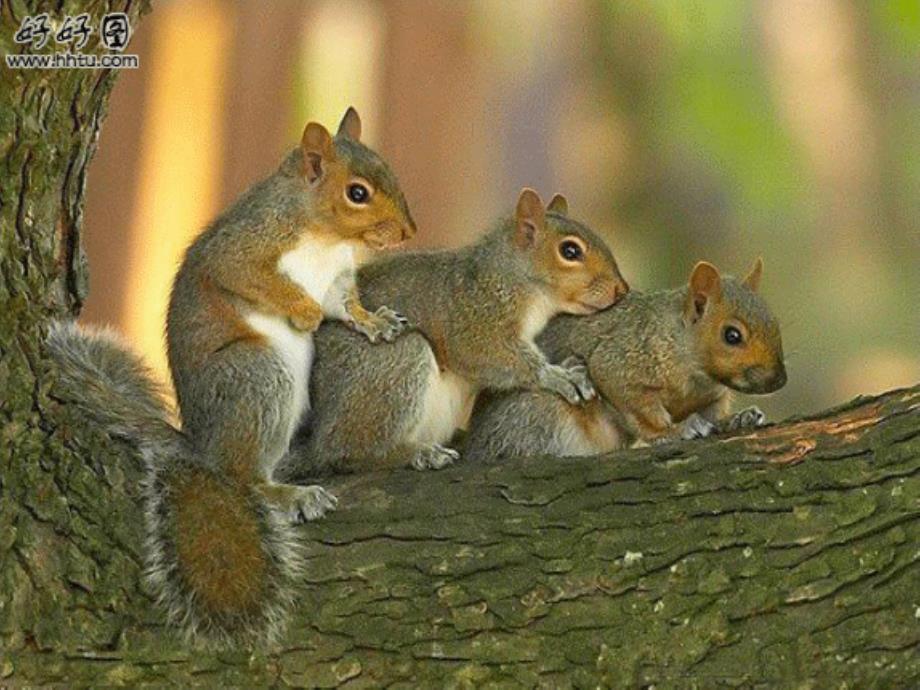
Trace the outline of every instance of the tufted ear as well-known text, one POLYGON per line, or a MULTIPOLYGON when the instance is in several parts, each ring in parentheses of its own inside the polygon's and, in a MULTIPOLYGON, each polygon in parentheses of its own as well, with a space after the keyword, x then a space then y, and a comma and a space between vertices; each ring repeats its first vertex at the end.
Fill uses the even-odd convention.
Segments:
POLYGON ((751 270, 742 282, 746 286, 755 292, 758 291, 762 275, 763 267, 763 261, 761 257, 757 257, 751 270))
POLYGON ((559 214, 559 215, 568 216, 568 203, 565 197, 561 194, 555 194, 551 200, 547 207, 547 211, 559 214))
POLYGON ((545 212, 542 200, 536 191, 525 187, 521 192, 516 206, 515 217, 516 226, 515 233, 515 242, 521 249, 532 248, 537 242, 538 236, 543 232, 545 224, 545 212))
POLYGON ((356 141, 360 141, 362 127, 360 118, 354 107, 349 107, 343 117, 341 121, 337 132, 337 136, 343 136, 356 141))
POLYGON ((324 126, 315 122, 310 122, 306 126, 302 136, 301 145, 303 160, 301 173, 312 183, 321 177, 325 170, 325 165, 335 159, 335 152, 331 136, 324 126))
POLYGON ((692 322, 699 320, 703 315, 708 305, 719 302, 721 298, 721 277, 717 268, 708 262, 700 261, 695 266, 690 276, 687 302, 685 306, 685 316, 692 322))

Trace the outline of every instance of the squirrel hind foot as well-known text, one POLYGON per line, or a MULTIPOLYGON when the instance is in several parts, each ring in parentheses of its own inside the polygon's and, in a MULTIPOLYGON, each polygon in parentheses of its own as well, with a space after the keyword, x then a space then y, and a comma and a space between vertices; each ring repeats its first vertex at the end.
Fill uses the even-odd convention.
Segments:
POLYGON ((270 508, 276 511, 291 524, 298 524, 315 520, 322 518, 327 513, 336 509, 338 502, 338 498, 319 485, 302 486, 285 484, 266 483, 258 486, 258 490, 268 503, 270 508))
POLYGON ((449 466, 460 459, 460 453, 453 449, 436 444, 431 444, 433 445, 420 447, 415 453, 411 459, 410 464, 413 468, 420 471, 433 470, 439 470, 449 466))

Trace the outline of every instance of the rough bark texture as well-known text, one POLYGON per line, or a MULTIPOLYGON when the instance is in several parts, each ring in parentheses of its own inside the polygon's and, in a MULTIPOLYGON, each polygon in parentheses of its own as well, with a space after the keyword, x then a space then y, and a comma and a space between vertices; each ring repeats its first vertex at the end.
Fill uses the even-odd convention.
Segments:
MULTIPOLYGON (((740 437, 665 446, 585 460, 536 459, 504 466, 461 465, 439 473, 394 472, 339 480, 340 511, 302 530, 313 557, 289 634, 280 649, 208 654, 185 648, 171 636, 141 583, 141 517, 137 487, 141 464, 126 448, 96 432, 53 396, 53 373, 38 344, 47 320, 76 310, 86 293, 79 239, 84 178, 113 76, 92 72, 12 72, 0 66, 3 100, 0 111, 0 374, 0 685, 153 683, 335 686, 688 686, 917 687, 920 674, 920 387, 852 403, 814 418, 795 420, 740 437)), ((27 12, 3 3, 0 48, 11 51, 12 26, 27 12)))

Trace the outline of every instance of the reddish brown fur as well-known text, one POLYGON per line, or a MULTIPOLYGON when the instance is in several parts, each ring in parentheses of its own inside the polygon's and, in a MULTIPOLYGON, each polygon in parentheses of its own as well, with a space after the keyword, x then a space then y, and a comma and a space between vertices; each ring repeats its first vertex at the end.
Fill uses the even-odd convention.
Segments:
POLYGON ((174 480, 175 510, 175 537, 179 569, 189 588, 195 592, 201 606, 216 615, 255 613, 261 607, 268 566, 262 546, 257 514, 251 503, 252 499, 243 487, 223 482, 204 472, 194 471, 174 480), (223 538, 228 534, 234 534, 234 539, 223 538))

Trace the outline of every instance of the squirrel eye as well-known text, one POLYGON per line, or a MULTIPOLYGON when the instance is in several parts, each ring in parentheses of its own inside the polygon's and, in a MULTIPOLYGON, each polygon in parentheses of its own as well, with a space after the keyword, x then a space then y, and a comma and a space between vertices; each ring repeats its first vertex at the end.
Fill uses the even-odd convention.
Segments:
POLYGON ((365 185, 358 183, 350 183, 346 189, 346 196, 351 203, 362 205, 368 203, 370 196, 370 192, 365 185))
POLYGON ((581 246, 577 243, 571 240, 566 240, 561 242, 558 249, 560 255, 564 260, 572 262, 579 261, 583 258, 583 252, 581 246))
POLYGON ((743 342, 743 337, 739 329, 733 326, 727 326, 723 332, 723 339, 728 345, 735 346, 739 345, 743 342))

